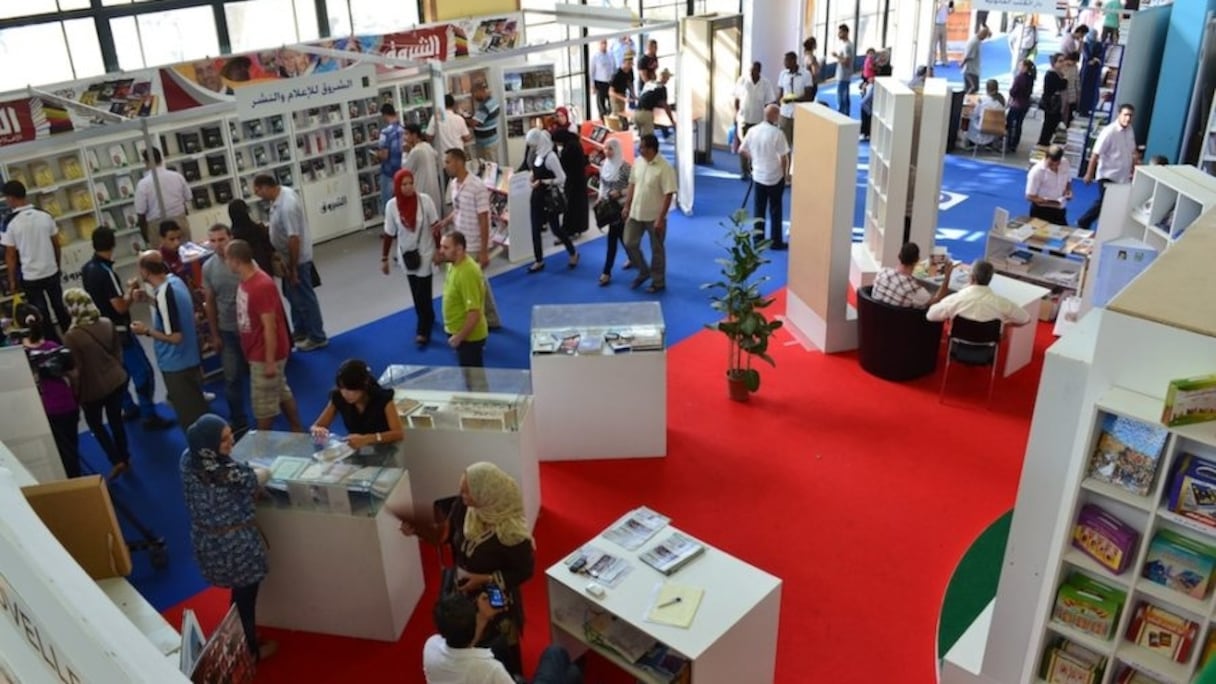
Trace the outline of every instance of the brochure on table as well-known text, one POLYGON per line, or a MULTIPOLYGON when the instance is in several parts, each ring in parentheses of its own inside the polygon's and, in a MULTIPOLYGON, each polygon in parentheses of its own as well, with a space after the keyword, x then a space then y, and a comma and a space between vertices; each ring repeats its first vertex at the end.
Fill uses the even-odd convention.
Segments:
POLYGON ((573 355, 609 355, 634 352, 664 351, 665 325, 659 305, 655 303, 613 303, 593 306, 575 305, 544 305, 533 307, 531 348, 534 355, 560 354, 573 355))

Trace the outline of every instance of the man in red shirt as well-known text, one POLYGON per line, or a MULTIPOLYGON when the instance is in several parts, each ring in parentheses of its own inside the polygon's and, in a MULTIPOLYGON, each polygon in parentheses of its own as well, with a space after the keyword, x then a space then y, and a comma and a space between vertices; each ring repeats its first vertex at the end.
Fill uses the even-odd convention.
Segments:
POLYGON ((251 246, 243 240, 234 240, 227 245, 224 256, 228 266, 241 280, 237 295, 237 323, 243 352, 250 366, 252 411, 259 430, 270 430, 280 411, 285 414, 293 432, 303 432, 295 400, 285 379, 285 365, 291 349, 285 313, 273 279, 255 264, 251 246))

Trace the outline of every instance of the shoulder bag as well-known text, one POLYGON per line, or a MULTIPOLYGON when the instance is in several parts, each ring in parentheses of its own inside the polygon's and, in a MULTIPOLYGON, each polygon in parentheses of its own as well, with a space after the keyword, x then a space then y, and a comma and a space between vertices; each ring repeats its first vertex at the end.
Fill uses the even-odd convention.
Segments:
POLYGON ((564 214, 567 209, 567 200, 562 186, 556 183, 544 183, 544 189, 543 206, 547 215, 552 216, 556 216, 564 214))
POLYGON ((622 209, 619 203, 610 197, 605 197, 594 204, 593 208, 597 227, 602 228, 619 223, 622 219, 622 209))

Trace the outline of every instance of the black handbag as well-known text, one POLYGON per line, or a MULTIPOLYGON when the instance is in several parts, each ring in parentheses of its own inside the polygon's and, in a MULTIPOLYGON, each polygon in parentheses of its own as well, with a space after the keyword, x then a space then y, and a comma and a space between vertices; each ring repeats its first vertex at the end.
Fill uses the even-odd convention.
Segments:
POLYGON ((561 186, 554 184, 549 184, 545 186, 544 207, 546 213, 551 216, 556 216, 564 214, 567 209, 567 199, 561 186))
POLYGON ((408 270, 413 271, 419 269, 422 264, 421 252, 417 249, 416 249, 402 251, 402 258, 404 267, 408 270))
POLYGON ((621 222, 622 218, 622 208, 618 202, 610 198, 606 198, 597 202, 593 207, 597 227, 602 228, 621 222))

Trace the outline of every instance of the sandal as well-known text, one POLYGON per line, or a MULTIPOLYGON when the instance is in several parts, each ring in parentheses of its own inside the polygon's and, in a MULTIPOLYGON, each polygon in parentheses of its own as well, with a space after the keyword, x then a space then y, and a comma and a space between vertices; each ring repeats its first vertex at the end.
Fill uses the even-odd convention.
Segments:
POLYGON ((426 347, 429 343, 429 338, 426 336, 420 335, 415 336, 415 344, 420 348, 426 347))
POLYGON ((545 266, 545 262, 536 262, 527 268, 527 272, 530 274, 534 274, 539 272, 543 270, 545 266))
POLYGON ((568 264, 568 268, 572 269, 578 266, 580 258, 580 254, 576 252, 569 260, 568 264))
POLYGON ((602 274, 599 278, 598 282, 600 287, 607 286, 611 281, 611 276, 607 274, 602 274))

